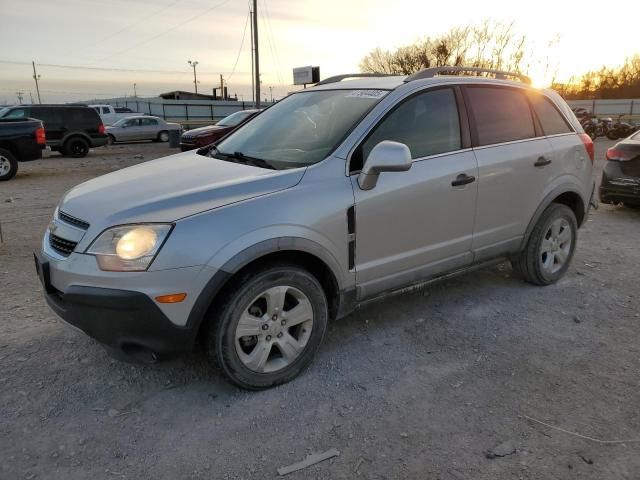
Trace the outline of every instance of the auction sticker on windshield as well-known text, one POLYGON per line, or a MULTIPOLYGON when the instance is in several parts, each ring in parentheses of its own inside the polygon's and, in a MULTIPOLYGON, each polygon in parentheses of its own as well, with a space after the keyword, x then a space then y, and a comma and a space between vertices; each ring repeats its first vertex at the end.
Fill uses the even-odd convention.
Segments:
POLYGON ((386 90, 356 90, 351 92, 344 97, 346 98, 354 97, 359 98, 368 98, 379 99, 385 96, 389 92, 386 90))

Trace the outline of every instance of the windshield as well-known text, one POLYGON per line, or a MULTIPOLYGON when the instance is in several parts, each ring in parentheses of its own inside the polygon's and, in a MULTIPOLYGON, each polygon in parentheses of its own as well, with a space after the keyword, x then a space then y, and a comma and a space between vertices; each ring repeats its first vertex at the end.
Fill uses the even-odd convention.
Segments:
POLYGON ((239 111, 241 112, 236 112, 226 117, 219 121, 216 125, 223 126, 231 127, 235 126, 239 124, 252 114, 254 112, 239 111))
POLYGON ((113 123, 112 125, 117 127, 121 127, 128 119, 129 118, 123 118, 113 123))
POLYGON ((4 115, 9 109, 5 107, 4 108, 0 108, 0 117, 1 119, 4 115))
POLYGON ((386 90, 341 90, 310 91, 293 94, 269 108, 236 131, 219 144, 215 150, 224 156, 232 156, 236 153, 266 161, 275 168, 292 168, 311 165, 322 160, 330 153, 361 118, 389 92, 386 90))

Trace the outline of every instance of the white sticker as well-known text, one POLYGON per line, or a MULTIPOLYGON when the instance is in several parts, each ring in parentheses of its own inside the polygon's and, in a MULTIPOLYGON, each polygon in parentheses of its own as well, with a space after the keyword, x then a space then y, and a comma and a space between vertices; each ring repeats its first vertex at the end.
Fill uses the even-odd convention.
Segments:
POLYGON ((379 99, 385 96, 389 92, 385 90, 355 90, 346 95, 345 98, 366 98, 379 99))

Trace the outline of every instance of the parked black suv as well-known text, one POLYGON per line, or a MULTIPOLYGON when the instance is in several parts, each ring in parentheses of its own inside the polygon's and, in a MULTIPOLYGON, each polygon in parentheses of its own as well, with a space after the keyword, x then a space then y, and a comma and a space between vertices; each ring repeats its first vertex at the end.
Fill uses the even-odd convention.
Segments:
POLYGON ((86 156, 90 148, 106 145, 108 140, 103 123, 96 111, 88 106, 72 105, 20 105, 1 110, 0 119, 19 119, 34 118, 42 121, 46 132, 47 145, 54 151, 58 151, 62 154, 78 158, 86 156))

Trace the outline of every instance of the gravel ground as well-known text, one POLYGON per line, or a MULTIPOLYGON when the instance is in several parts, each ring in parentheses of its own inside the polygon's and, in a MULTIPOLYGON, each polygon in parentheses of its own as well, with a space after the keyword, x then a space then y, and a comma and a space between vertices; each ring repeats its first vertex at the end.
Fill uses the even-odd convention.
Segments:
MULTIPOLYGON (((70 187, 95 176, 169 153, 167 145, 141 144, 96 149, 84 160, 53 157, 23 165, 15 180, 0 184, 0 214, 5 242, 0 251, 0 479, 252 479, 277 477, 277 468, 300 461, 310 453, 336 448, 340 456, 287 476, 292 479, 398 478, 442 479, 640 479, 640 442, 604 444, 552 429, 526 417, 601 440, 640 440, 640 352, 638 275, 640 271, 640 211, 606 206, 593 213, 583 229, 571 269, 557 285, 539 289, 512 278, 508 263, 478 271, 408 294, 392 297, 367 307, 332 325, 312 367, 296 381, 264 392, 250 393, 234 388, 208 366, 201 351, 143 367, 112 360, 96 342, 61 323, 46 306, 33 267, 31 252, 37 247, 59 197, 70 187), (499 445, 503 457, 488 458, 487 452, 499 445)), ((596 141, 599 170, 610 141, 596 141)))

